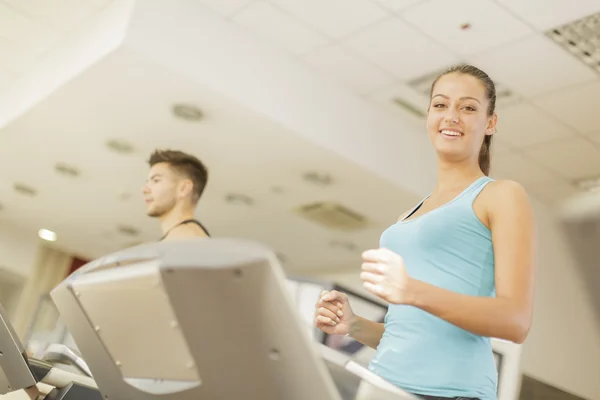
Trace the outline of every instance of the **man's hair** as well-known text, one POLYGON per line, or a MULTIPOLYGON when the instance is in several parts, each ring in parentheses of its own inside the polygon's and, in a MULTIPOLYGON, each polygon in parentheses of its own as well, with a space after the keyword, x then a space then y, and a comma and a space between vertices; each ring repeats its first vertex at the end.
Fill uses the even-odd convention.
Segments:
POLYGON ((151 155, 148 162, 151 167, 159 163, 167 163, 181 175, 191 180, 193 184, 192 200, 194 203, 198 201, 206 186, 208 178, 208 173, 204 164, 195 156, 174 150, 164 150, 156 149, 151 155))

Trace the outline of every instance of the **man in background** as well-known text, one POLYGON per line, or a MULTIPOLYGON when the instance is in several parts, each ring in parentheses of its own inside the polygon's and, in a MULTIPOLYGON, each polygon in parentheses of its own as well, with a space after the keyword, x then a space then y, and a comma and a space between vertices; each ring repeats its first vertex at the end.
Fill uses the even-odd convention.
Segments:
POLYGON ((156 150, 151 155, 148 161, 150 168, 148 179, 143 189, 144 198, 147 208, 147 215, 159 219, 163 235, 161 240, 168 240, 195 237, 210 237, 209 233, 201 223, 194 218, 195 209, 207 183, 208 177, 207 169, 199 159, 191 155, 175 150, 156 150))

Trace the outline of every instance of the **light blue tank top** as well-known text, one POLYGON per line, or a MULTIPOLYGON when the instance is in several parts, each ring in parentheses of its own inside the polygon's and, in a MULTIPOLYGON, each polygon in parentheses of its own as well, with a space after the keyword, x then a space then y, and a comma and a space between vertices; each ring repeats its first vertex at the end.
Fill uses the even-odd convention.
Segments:
MULTIPOLYGON (((407 391, 417 394, 446 397, 477 397, 483 400, 497 399, 497 373, 490 339, 475 335, 415 307, 404 305, 390 305, 385 318, 385 330, 376 353, 369 367, 375 373, 407 391)), ((475 215, 472 205, 477 196, 492 179, 488 177, 481 177, 450 202, 425 214, 392 225, 381 235, 380 246, 392 250, 404 258, 407 271, 411 277, 459 293, 474 296, 495 296, 494 275, 494 255, 490 231, 475 215)))

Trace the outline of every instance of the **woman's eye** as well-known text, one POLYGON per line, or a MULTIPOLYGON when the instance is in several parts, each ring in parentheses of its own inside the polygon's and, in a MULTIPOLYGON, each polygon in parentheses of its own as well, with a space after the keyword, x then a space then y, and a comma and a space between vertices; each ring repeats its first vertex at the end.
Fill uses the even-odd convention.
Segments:
POLYGON ((474 107, 470 106, 465 106, 464 109, 468 111, 476 111, 476 109, 474 107))
POLYGON ((438 103, 439 104, 434 104, 434 106, 432 107, 436 108, 440 108, 444 107, 444 104, 438 103))

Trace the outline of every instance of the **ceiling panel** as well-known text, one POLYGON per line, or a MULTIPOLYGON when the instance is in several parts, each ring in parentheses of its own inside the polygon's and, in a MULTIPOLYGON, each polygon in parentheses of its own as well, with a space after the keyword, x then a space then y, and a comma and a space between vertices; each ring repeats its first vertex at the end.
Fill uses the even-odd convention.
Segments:
POLYGON ((330 36, 337 38, 345 36, 377 20, 385 17, 388 13, 374 3, 368 0, 270 0, 273 3, 330 36))
POLYGON ((43 0, 3 0, 15 9, 40 22, 44 25, 50 26, 54 29, 65 32, 69 31, 89 17, 97 10, 94 4, 80 0, 55 0, 51 1, 43 0))
POLYGON ((359 94, 367 93, 391 83, 396 79, 393 75, 373 64, 364 60, 347 50, 339 46, 335 45, 320 48, 303 58, 308 64, 337 81, 352 89, 359 94))
POLYGON ((413 5, 423 2, 427 0, 374 0, 375 2, 388 9, 393 11, 397 11, 402 10, 413 5))
POLYGON ((596 133, 592 135, 590 135, 590 139, 595 143, 600 145, 600 133, 596 133))
POLYGON ((245 6, 249 4, 255 0, 198 0, 203 4, 207 6, 222 15, 227 17, 242 9, 245 6))
POLYGON ((551 171, 519 153, 514 152, 496 155, 491 163, 491 170, 493 175, 503 178, 517 181, 523 184, 542 182, 557 179, 556 175, 551 171))
POLYGON ((600 79, 596 81, 571 87, 567 89, 555 92, 535 99, 534 104, 576 129, 581 133, 590 133, 597 132, 600 125, 600 86, 600 79))
POLYGON ((0 69, 0 92, 12 83, 14 79, 11 74, 8 73, 0 69))
POLYGON ((596 12, 600 12, 600 3, 596 0, 499 0, 495 1, 539 30, 545 30, 567 23, 596 12))
POLYGON ((413 7, 401 14, 403 18, 435 40, 443 44, 458 54, 467 55, 483 51, 521 38, 534 32, 531 28, 520 20, 490 0, 431 0, 413 7), (469 29, 461 29, 462 24, 470 24, 469 29), (443 16, 443 18, 436 18, 432 16, 443 16))
POLYGON ((395 84, 390 86, 377 90, 369 94, 366 99, 388 113, 388 114, 400 119, 404 122, 409 124, 417 133, 425 133, 426 125, 425 117, 414 112, 425 113, 428 105, 428 98, 405 84, 395 84), (408 108, 402 104, 410 106, 408 108))
POLYGON ((552 116, 545 113, 536 107, 526 102, 522 102, 506 108, 501 111, 498 116, 497 132, 495 136, 500 137, 510 145, 515 148, 526 147, 563 138, 575 136, 576 132, 572 129, 552 116))
POLYGON ((26 46, 26 52, 41 53, 46 51, 59 40, 60 36, 57 32, 30 18, 6 4, 0 2, 0 37, 8 40, 21 46, 26 46))
POLYGON ((593 145, 592 142, 583 138, 575 138, 571 139, 563 139, 537 146, 531 149, 523 150, 523 153, 547 168, 554 171, 563 177, 572 180, 599 175, 600 173, 600 150, 593 145))
POLYGON ((304 54, 326 44, 327 40, 324 36, 311 29, 300 21, 268 3, 264 2, 257 2, 245 8, 233 17, 232 20, 251 31, 261 38, 276 45, 293 54, 304 54))
POLYGON ((392 17, 367 28, 348 39, 345 43, 348 47, 392 73, 400 79, 407 80, 419 77, 458 62, 458 58, 450 51, 426 36, 407 25, 407 23, 396 17, 392 17))
POLYGON ((515 91, 525 96, 535 96, 579 83, 593 80, 598 77, 593 71, 559 46, 544 36, 536 34, 518 42, 503 46, 469 58, 468 61, 478 66, 487 72, 492 78, 500 81, 515 91), (516 62, 508 62, 508 60, 519 60, 516 62))
POLYGON ((39 56, 35 53, 28 51, 26 47, 15 43, 1 37, 0 38, 0 68, 9 72, 15 75, 19 75, 27 72, 32 67, 39 56))

